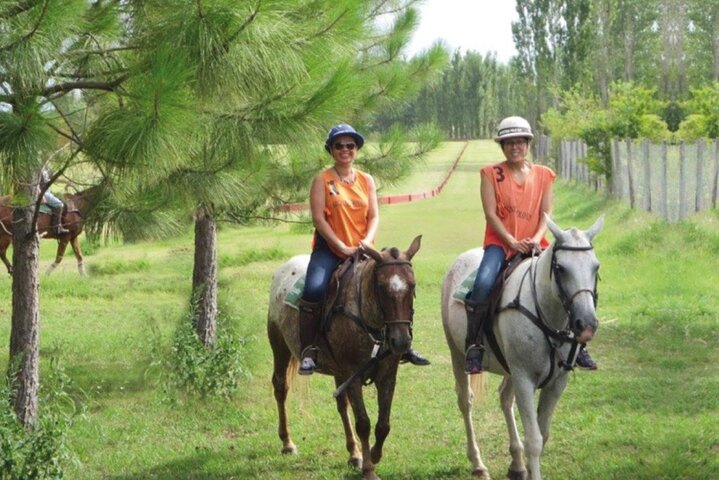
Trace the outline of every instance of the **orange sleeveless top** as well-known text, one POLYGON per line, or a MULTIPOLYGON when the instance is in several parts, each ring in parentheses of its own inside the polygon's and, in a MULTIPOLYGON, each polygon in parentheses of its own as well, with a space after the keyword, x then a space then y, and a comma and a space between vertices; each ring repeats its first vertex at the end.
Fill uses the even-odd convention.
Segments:
MULTIPOLYGON (((370 188, 370 182, 367 174, 355 168, 355 181, 350 185, 339 181, 333 169, 329 168, 323 172, 323 176, 325 188, 325 218, 338 238, 349 246, 359 246, 359 242, 366 236, 368 229, 368 219, 370 188)), ((346 257, 331 246, 330 250, 341 258, 346 257)))
MULTIPOLYGON (((509 233, 519 240, 532 236, 537 232, 542 214, 541 207, 544 194, 547 186, 552 184, 556 176, 553 170, 545 166, 539 165, 531 165, 531 170, 522 184, 517 183, 513 178, 508 168, 502 163, 491 165, 481 168, 481 174, 491 181, 494 189, 497 208, 496 213, 509 233)), ((506 246, 496 231, 487 222, 483 247, 497 245, 503 248, 507 257, 511 256, 514 252, 506 246)), ((548 240, 544 236, 539 245, 543 250, 549 246, 548 240)))

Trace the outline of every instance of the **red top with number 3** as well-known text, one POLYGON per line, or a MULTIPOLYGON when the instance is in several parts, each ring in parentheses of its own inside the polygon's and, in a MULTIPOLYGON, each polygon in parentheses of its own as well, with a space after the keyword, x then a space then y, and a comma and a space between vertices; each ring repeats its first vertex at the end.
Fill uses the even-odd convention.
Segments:
MULTIPOLYGON (((556 176, 555 172, 546 166, 538 165, 531 165, 531 170, 522 184, 516 182, 507 167, 501 163, 482 168, 481 173, 491 181, 495 194, 498 216, 509 233, 517 239, 532 237, 537 231, 540 220, 542 200, 547 187, 552 184, 556 176)), ((483 246, 496 245, 503 247, 508 258, 514 252, 507 247, 494 229, 487 223, 483 246)), ((543 237, 539 245, 543 250, 549 246, 548 240, 543 237)))

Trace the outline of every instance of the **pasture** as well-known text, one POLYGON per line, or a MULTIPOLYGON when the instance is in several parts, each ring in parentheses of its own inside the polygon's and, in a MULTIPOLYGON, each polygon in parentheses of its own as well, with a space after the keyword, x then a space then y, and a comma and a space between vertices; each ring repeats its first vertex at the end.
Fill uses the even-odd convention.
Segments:
MULTIPOLYGON (((157 349, 167 349, 176 326, 184 317, 192 283, 192 235, 160 242, 84 248, 88 278, 79 277, 73 261, 65 261, 52 276, 41 278, 41 353, 45 375, 50 357, 58 357, 72 381, 71 394, 87 408, 70 432, 68 441, 78 457, 76 464, 68 466, 68 479, 358 479, 360 474, 346 466, 344 438, 332 393, 335 384, 330 376, 298 378, 289 398, 289 425, 299 449, 299 456, 281 456, 274 399, 270 382, 272 357, 265 330, 268 292, 273 270, 292 255, 309 252, 310 229, 295 225, 244 227, 221 226, 218 241, 220 315, 241 342, 246 376, 236 395, 229 401, 184 395, 168 397, 158 383, 157 349)), ((598 312, 601 326, 589 349, 599 364, 598 372, 574 372, 555 413, 552 434, 541 461, 547 479, 719 479, 719 295, 716 257, 719 252, 719 217, 714 211, 673 226, 580 187, 561 182, 556 183, 554 220, 560 227, 589 227, 603 212, 606 224, 594 242, 601 263, 598 312)), ((400 366, 392 414, 392 428, 377 473, 384 479, 470 479, 470 465, 465 456, 465 441, 439 312, 440 288, 446 270, 458 254, 481 243, 484 228, 479 199, 479 167, 499 159, 499 149, 490 141, 472 141, 447 186, 439 197, 412 203, 382 206, 378 246, 406 247, 416 234, 423 234, 422 245, 413 262, 418 285, 415 306, 414 347, 433 361, 429 367, 400 366)), ((475 420, 484 460, 494 478, 504 478, 509 462, 506 430, 496 394, 499 377, 487 378, 487 397, 475 405, 475 420)), ((461 148, 461 143, 445 143, 403 184, 381 189, 380 194, 415 192, 435 188, 461 148)), ((0 276, 0 340, 9 346, 11 278, 0 276)), ((41 241, 42 270, 53 260, 55 243, 41 241)), ((372 388, 366 388, 371 419, 376 420, 372 388)), ((0 367, 6 367, 7 355, 0 358, 0 367)))

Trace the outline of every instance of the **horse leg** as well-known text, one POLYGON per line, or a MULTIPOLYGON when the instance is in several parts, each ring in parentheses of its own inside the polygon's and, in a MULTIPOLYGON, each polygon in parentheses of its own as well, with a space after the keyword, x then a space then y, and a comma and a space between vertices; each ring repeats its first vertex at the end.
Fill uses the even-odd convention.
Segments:
POLYGON ((61 262, 64 256, 68 242, 68 240, 58 239, 58 246, 54 263, 49 266, 46 272, 47 275, 51 274, 54 270, 61 262))
POLYGON ((288 374, 288 368, 292 358, 290 350, 285 343, 281 333, 278 327, 275 323, 268 323, 268 335, 273 353, 274 366, 272 380, 274 395, 276 400, 279 420, 278 433, 283 445, 281 452, 284 454, 297 454, 297 448, 291 439, 288 424, 286 408, 286 400, 289 389, 288 374))
MULTIPOLYGON (((349 401, 346 393, 343 393, 336 398, 337 408, 341 418, 345 434, 346 442, 346 448, 350 455, 348 462, 348 464, 356 468, 362 468, 363 459, 358 447, 357 442, 349 416, 348 410, 349 406, 349 401)), ((338 388, 342 382, 336 378, 335 382, 338 388)))
POLYGON ((0 257, 5 265, 9 274, 12 275, 12 266, 8 259, 6 255, 7 254, 7 250, 11 242, 12 237, 3 235, 0 239, 0 257))
POLYGON ((526 459, 529 476, 529 480, 541 480, 540 461, 539 461, 543 448, 542 434, 539 427, 534 402, 535 385, 529 378, 515 374, 512 379, 516 400, 524 428, 524 443, 527 460, 526 459))
POLYGON ((464 372, 465 358, 464 352, 451 348, 452 363, 458 407, 462 415, 465 427, 467 451, 466 450, 467 457, 472 465, 472 475, 481 478, 489 479, 489 473, 487 468, 482 461, 480 449, 476 439, 472 416, 472 408, 474 397, 474 393, 470 387, 469 376, 464 372))
POLYGON ((512 480, 521 480, 526 478, 527 473, 523 455, 524 453, 524 447, 520 438, 514 413, 514 403, 515 399, 514 392, 512 385, 511 377, 504 377, 499 389, 501 407, 504 415, 509 437, 509 448, 512 459, 507 476, 512 480))
POLYGON ((543 388, 540 394, 537 411, 538 413, 538 423, 543 439, 543 445, 546 445, 550 435, 551 420, 556 406, 567 384, 568 378, 565 374, 563 377, 558 378, 543 388))
POLYGON ((70 243, 77 261, 78 269, 80 275, 85 277, 85 272, 84 268, 83 257, 80 246, 79 235, 75 235, 71 240, 70 243))
POLYGON ((391 408, 396 385, 396 377, 398 364, 396 364, 375 379, 375 385, 377 393, 378 411, 378 418, 375 427, 375 442, 371 449, 371 456, 373 463, 378 464, 381 460, 383 452, 383 445, 391 429, 390 422, 391 408))
POLYGON ((369 417, 365 408, 362 389, 362 384, 359 382, 355 382, 347 388, 347 394, 355 416, 355 429, 361 443, 363 460, 362 465, 362 475, 364 480, 380 480, 376 474, 374 462, 372 461, 369 440, 371 426, 369 417))

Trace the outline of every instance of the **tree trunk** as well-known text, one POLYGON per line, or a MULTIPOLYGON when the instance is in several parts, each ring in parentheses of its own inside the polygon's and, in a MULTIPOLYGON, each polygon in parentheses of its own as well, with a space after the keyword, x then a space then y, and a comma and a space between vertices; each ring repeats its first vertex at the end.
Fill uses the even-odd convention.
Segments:
POLYGON ((194 326, 200 339, 207 348, 211 347, 214 343, 216 335, 217 295, 217 289, 216 230, 216 224, 212 216, 199 209, 195 221, 195 255, 194 259, 192 295, 194 310, 194 326))
POLYGON ((39 303, 39 237, 33 230, 32 222, 34 206, 23 208, 19 207, 14 210, 13 247, 12 312, 12 321, 10 347, 10 366, 15 369, 13 401, 15 412, 20 422, 27 427, 35 423, 38 407, 39 371, 39 342, 40 326, 39 303))

